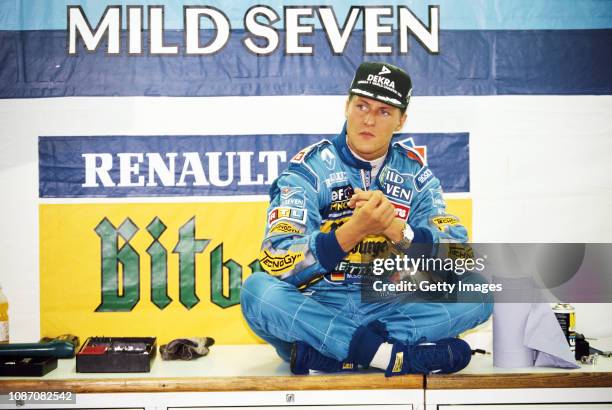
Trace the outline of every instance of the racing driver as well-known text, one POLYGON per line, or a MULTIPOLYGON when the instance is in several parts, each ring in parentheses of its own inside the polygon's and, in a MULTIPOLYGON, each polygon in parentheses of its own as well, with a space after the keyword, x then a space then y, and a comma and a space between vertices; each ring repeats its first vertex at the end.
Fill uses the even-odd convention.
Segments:
POLYGON ((467 303, 405 303, 397 299, 363 302, 361 288, 373 260, 387 253, 390 246, 405 253, 417 244, 434 253, 441 242, 467 242, 467 231, 454 216, 447 214, 440 183, 419 153, 407 142, 392 142, 393 134, 402 129, 407 117, 406 111, 412 91, 412 80, 404 70, 386 63, 366 62, 359 66, 350 87, 345 107, 345 124, 341 133, 330 140, 323 140, 302 150, 291 159, 288 167, 273 184, 270 191, 271 199, 260 261, 265 272, 255 272, 244 283, 241 292, 241 304, 244 317, 255 333, 274 346, 281 357, 290 362, 293 374, 306 374, 311 370, 334 372, 369 367, 381 369, 389 376, 411 373, 449 373, 461 370, 470 362, 470 346, 457 335, 487 320, 492 310, 491 295, 483 294, 480 301, 467 303))

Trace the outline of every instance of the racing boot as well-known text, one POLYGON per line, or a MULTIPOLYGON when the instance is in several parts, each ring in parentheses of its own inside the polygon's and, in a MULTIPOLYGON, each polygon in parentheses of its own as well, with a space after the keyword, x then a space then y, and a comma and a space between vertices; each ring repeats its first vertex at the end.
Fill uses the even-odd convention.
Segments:
POLYGON ((325 356, 304 342, 298 341, 293 343, 291 352, 290 367, 292 373, 296 375, 304 375, 309 374, 309 370, 314 370, 328 373, 349 372, 358 370, 357 363, 339 361, 335 359, 325 356))
POLYGON ((438 373, 442 374, 458 372, 467 366, 471 359, 471 349, 468 343, 458 338, 446 338, 435 342, 422 342, 410 345, 399 342, 394 343, 390 363, 384 374, 388 377, 406 374, 423 374, 438 373))

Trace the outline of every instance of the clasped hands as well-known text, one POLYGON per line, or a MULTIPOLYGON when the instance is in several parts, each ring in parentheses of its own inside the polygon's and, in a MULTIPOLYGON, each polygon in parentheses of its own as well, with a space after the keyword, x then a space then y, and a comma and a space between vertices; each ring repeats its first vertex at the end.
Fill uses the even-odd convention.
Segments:
POLYGON ((385 195, 380 190, 366 191, 356 188, 355 192, 349 201, 348 205, 351 209, 355 209, 352 218, 354 218, 368 230, 367 234, 382 234, 394 243, 403 239, 403 230, 405 226, 405 222, 400 219, 395 217, 395 208, 385 195))
POLYGON ((393 205, 383 193, 378 190, 366 191, 356 188, 353 195, 348 202, 348 206, 355 211, 348 221, 337 230, 336 235, 339 243, 343 250, 347 251, 351 249, 364 238, 369 235, 383 235, 388 239, 394 242, 402 241, 403 237, 403 232, 405 225, 404 221, 395 217, 395 209, 393 205))

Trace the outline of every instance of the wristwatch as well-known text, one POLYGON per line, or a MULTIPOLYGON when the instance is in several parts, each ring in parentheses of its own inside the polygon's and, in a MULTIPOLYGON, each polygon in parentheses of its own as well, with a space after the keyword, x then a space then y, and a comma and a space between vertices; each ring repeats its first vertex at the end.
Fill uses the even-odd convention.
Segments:
POLYGON ((401 240, 396 242, 392 241, 393 245, 402 250, 408 249, 410 246, 414 237, 414 233, 410 226, 406 223, 402 232, 402 238, 401 240))

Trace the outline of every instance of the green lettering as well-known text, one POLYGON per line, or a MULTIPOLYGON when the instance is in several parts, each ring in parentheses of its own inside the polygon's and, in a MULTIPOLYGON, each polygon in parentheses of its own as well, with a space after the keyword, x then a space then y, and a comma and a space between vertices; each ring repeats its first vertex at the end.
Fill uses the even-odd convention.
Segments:
POLYGON ((168 287, 167 251, 159 241, 159 238, 167 228, 158 217, 155 217, 147 227, 147 231, 150 233, 154 240, 146 250, 151 259, 151 301, 159 308, 163 310, 172 300, 168 295, 167 291, 168 287))
POLYGON ((257 259, 255 259, 248 265, 251 271, 251 273, 258 272, 265 272, 259 260, 257 259))
POLYGON ((210 256, 211 276, 211 301, 215 304, 223 308, 230 307, 239 304, 240 298, 240 289, 242 282, 242 267, 232 259, 222 263, 223 257, 223 244, 221 244, 212 251, 210 256), (229 286, 227 296, 223 294, 223 267, 228 269, 229 286))
POLYGON ((94 230, 101 240, 101 260, 102 279, 101 304, 96 308, 96 312, 127 311, 131 311, 138 302, 140 295, 140 284, 139 255, 129 243, 139 228, 129 218, 125 219, 118 229, 105 217, 94 230), (119 287, 119 263, 122 267, 123 279, 121 293, 119 287), (118 245, 120 235, 125 242, 119 249, 118 245))
POLYGON ((179 300, 186 308, 190 309, 198 303, 199 299, 195 292, 195 253, 202 253, 211 240, 205 239, 195 239, 195 215, 179 229, 179 239, 172 253, 179 253, 179 300))

